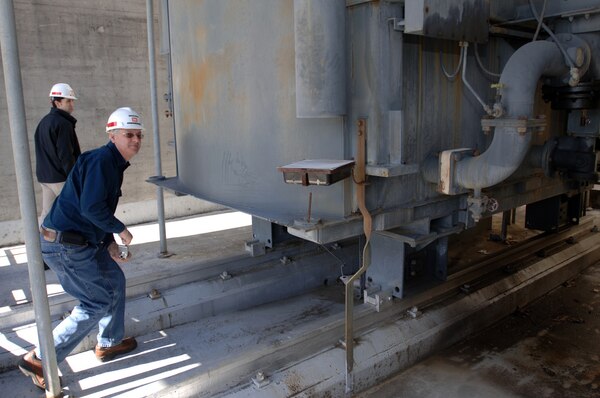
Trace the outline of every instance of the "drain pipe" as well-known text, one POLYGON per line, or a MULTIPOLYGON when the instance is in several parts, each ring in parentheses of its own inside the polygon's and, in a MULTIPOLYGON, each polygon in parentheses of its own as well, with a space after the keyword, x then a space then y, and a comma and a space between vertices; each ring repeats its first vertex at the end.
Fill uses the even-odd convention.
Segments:
POLYGON ((496 121, 506 121, 503 126, 501 122, 496 125, 494 136, 489 148, 481 156, 467 157, 457 162, 455 172, 455 183, 461 187, 471 189, 481 189, 500 183, 514 173, 521 164, 529 149, 532 137, 531 129, 525 129, 518 122, 510 123, 516 120, 529 120, 533 115, 533 109, 536 87, 541 76, 555 76, 568 75, 569 69, 561 52, 554 42, 546 41, 536 41, 527 44, 518 49, 508 61, 501 75, 499 85, 502 91, 502 106, 506 116, 496 121))
MULTIPOLYGON (((151 99, 152 113, 155 162, 155 172, 157 174, 149 179, 153 180, 159 180, 165 178, 162 174, 160 138, 158 114, 156 63, 154 40, 154 23, 153 0, 147 0, 147 25, 148 47, 149 59, 150 79, 151 99)), ((159 257, 169 257, 170 255, 167 249, 165 221, 163 188, 158 184, 156 189, 157 203, 157 209, 160 243, 160 248, 159 257)))
POLYGON ((7 104, 13 151, 21 216, 25 238, 29 278, 40 350, 44 353, 42 362, 46 381, 46 397, 61 397, 61 389, 58 374, 46 286, 46 281, 42 261, 39 229, 35 199, 24 103, 22 81, 17 42, 14 9, 12 0, 0 0, 0 43, 7 100, 7 104))

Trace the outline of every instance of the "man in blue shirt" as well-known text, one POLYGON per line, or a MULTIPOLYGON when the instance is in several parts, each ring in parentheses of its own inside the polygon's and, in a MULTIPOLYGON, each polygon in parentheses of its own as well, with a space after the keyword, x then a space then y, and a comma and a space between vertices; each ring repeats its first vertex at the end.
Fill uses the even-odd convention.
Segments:
MULTIPOLYGON (((53 331, 57 362, 63 361, 68 355, 97 325, 99 329, 95 354, 100 361, 106 361, 134 350, 137 346, 135 339, 124 335, 125 277, 118 263, 126 263, 131 255, 128 250, 123 256, 112 235, 117 233, 125 246, 130 244, 132 236, 128 229, 114 215, 121 192, 124 171, 129 165, 129 160, 137 154, 141 146, 143 128, 139 115, 130 108, 119 108, 109 116, 106 128, 110 141, 104 146, 80 155, 67 179, 64 187, 41 226, 41 245, 43 259, 57 275, 64 290, 80 301, 70 314, 53 331)), ((41 358, 45 354, 37 348, 24 355, 19 364, 21 371, 32 378, 33 384, 45 390, 41 358)))

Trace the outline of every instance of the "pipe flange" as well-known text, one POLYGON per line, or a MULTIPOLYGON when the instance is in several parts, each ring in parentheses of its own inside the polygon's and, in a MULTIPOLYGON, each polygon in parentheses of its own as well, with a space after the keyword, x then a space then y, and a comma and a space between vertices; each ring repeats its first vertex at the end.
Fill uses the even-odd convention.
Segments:
MULTIPOLYGON (((561 86, 566 84, 570 84, 576 86, 580 77, 584 76, 590 66, 592 58, 591 49, 589 45, 585 40, 578 36, 570 33, 560 33, 555 35, 557 39, 563 47, 573 64, 568 73, 551 79, 553 86, 561 86)), ((568 60, 565 57, 565 64, 570 65, 568 60)), ((555 42, 549 38, 548 41, 555 42)))
POLYGON ((543 99, 547 102, 551 102, 552 109, 559 110, 563 109, 568 110, 596 109, 600 102, 600 80, 596 80, 589 82, 579 83, 577 86, 573 87, 567 85, 555 87, 546 85, 542 87, 543 99))

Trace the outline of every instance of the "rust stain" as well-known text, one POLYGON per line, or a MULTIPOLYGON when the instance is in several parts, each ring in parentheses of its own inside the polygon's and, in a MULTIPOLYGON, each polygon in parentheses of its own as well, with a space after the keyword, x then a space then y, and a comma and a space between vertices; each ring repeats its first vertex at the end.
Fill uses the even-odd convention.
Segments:
POLYGON ((277 114, 277 116, 283 126, 287 120, 295 120, 295 100, 294 95, 295 91, 295 55, 293 1, 279 1, 276 16, 278 20, 283 22, 280 29, 281 33, 276 42, 277 47, 274 56, 276 71, 276 80, 278 88, 277 97, 280 105, 277 114), (286 25, 285 21, 289 22, 286 25))
POLYGON ((196 26, 195 38, 197 43, 205 43, 206 41, 206 28, 205 30, 203 26, 198 26, 197 28, 196 26))
POLYGON ((183 123, 190 128, 193 124, 200 125, 207 120, 219 104, 219 100, 230 84, 231 66, 235 57, 236 52, 233 45, 227 45, 223 50, 206 55, 199 60, 192 55, 188 55, 180 66, 178 85, 177 89, 180 93, 182 102, 180 105, 183 113, 183 123))
POLYGON ((280 37, 278 45, 279 46, 275 55, 277 84, 278 86, 279 108, 278 117, 283 124, 287 120, 295 120, 295 109, 293 105, 295 102, 294 94, 295 82, 295 64, 294 41, 294 32, 291 30, 280 37))
POLYGON ((190 71, 189 89, 190 91, 192 102, 196 104, 203 104, 203 102, 210 76, 214 73, 210 60, 202 63, 196 66, 195 64, 191 66, 190 71))
POLYGON ((198 63, 192 58, 188 57, 181 66, 179 85, 176 89, 179 91, 182 99, 181 106, 183 121, 186 127, 190 127, 194 123, 200 124, 204 119, 202 110, 206 107, 204 99, 209 79, 212 74, 212 69, 208 60, 198 63))
POLYGON ((292 371, 288 373, 287 373, 285 377, 284 382, 288 389, 292 394, 296 394, 302 391, 302 386, 303 382, 301 377, 297 372, 293 371, 292 371))

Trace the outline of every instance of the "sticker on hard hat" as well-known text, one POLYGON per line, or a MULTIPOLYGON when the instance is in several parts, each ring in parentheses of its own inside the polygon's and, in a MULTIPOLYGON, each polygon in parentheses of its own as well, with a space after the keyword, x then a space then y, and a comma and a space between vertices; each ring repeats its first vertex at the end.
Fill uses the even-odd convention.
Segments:
POLYGON ((63 94, 60 92, 53 92, 50 94, 55 95, 59 96, 63 94))
POLYGON ((131 117, 131 122, 135 123, 139 123, 138 120, 138 118, 136 117, 131 117))
POLYGON ((107 127, 113 127, 117 125, 117 122, 116 121, 112 121, 114 122, 107 123, 107 127))

